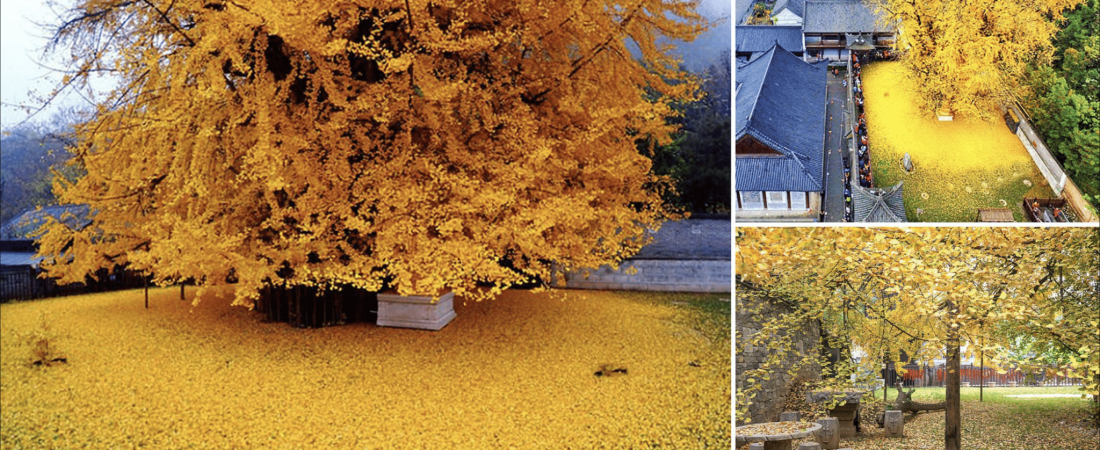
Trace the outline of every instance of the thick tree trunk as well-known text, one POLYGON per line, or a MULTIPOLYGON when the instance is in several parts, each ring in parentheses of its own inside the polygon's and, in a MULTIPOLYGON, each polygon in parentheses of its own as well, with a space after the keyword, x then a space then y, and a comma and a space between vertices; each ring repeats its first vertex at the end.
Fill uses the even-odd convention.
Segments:
POLYGON ((961 363, 960 346, 958 332, 953 329, 948 335, 947 348, 947 363, 948 369, 945 381, 946 389, 945 438, 945 450, 961 450, 961 438, 960 434, 961 424, 960 384, 961 378, 960 369, 961 363))
POLYGON ((263 313, 268 321, 286 322, 296 327, 315 328, 357 322, 375 322, 377 315, 377 293, 365 291, 347 286, 338 291, 329 290, 322 293, 315 288, 306 286, 282 287, 267 286, 262 291, 256 306, 257 311, 263 313))

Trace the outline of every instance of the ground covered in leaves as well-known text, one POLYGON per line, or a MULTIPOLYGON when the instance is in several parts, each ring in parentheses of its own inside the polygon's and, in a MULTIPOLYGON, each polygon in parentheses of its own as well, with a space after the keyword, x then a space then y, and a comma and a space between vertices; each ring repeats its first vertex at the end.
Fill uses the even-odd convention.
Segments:
MULTIPOLYGON (((1100 447, 1100 435, 1095 427, 1087 423, 1088 401, 1077 396, 1056 398, 1014 398, 1007 395, 1052 394, 1078 394, 1075 387, 1048 388, 1040 387, 986 388, 982 396, 984 401, 979 402, 979 390, 975 388, 962 388, 962 449, 999 449, 1094 450, 1100 447)), ((884 429, 864 417, 862 432, 853 439, 841 439, 841 446, 859 450, 896 449, 900 450, 943 449, 945 412, 924 412, 914 416, 906 414, 903 438, 886 438, 884 429)), ((941 402, 944 398, 944 388, 917 388, 912 400, 928 403, 941 402)), ((892 390, 886 403, 892 403, 897 393, 892 390)), ((877 397, 881 403, 882 395, 879 390, 877 397)))
POLYGON ((230 295, 206 299, 196 307, 178 299, 178 289, 152 290, 150 310, 143 309, 141 290, 1 305, 0 326, 0 447, 9 448, 634 448, 730 448, 730 296, 579 291, 561 291, 559 297, 511 290, 495 301, 465 304, 456 299, 457 319, 438 333, 357 324, 313 330, 295 329, 281 323, 261 323, 259 314, 228 306, 230 295), (594 373, 607 366, 624 367, 624 373, 599 377, 594 373), (44 356, 65 361, 35 365, 44 356))
POLYGON ((971 222, 975 220, 978 208, 1010 208, 1016 221, 1023 221, 1022 198, 1027 197, 1049 198, 1054 194, 1023 145, 1000 118, 1001 112, 992 112, 989 122, 973 117, 956 116, 952 121, 939 121, 930 111, 917 111, 914 90, 898 62, 875 62, 863 70, 869 141, 876 187, 889 187, 904 180, 904 199, 908 221, 971 222), (901 165, 904 153, 910 153, 915 170, 907 174, 901 165))

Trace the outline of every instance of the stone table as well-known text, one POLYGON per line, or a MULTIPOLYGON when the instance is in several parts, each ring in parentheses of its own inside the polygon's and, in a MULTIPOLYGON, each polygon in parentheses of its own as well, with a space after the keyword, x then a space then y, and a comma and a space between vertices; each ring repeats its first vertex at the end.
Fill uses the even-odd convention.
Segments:
POLYGON ((840 402, 838 405, 830 409, 828 413, 830 417, 837 417, 839 424, 839 436, 842 438, 850 438, 854 437, 856 433, 855 422, 858 416, 860 399, 866 391, 814 391, 807 394, 807 401, 812 404, 821 402, 838 397, 840 402))
POLYGON ((810 436, 821 428, 821 424, 806 422, 768 422, 764 423, 746 425, 735 429, 735 441, 737 447, 754 442, 763 442, 765 450, 792 450, 792 441, 810 436))

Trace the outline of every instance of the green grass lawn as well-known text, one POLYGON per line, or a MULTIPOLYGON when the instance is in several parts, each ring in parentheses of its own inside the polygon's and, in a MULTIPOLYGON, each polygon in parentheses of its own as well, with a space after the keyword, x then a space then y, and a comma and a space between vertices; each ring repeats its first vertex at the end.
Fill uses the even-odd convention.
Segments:
POLYGON ((261 448, 270 449, 341 448, 731 448, 731 387, 730 294, 711 295, 563 290, 549 295, 511 289, 492 302, 454 302, 459 317, 439 332, 390 328, 361 323, 318 329, 295 329, 283 323, 262 323, 260 314, 229 305, 232 295, 228 290, 206 298, 196 306, 178 299, 178 288, 152 289, 149 310, 144 309, 141 289, 0 305, 0 448, 157 448, 261 448), (42 338, 49 341, 49 353, 67 360, 48 367, 34 365, 42 338), (608 365, 625 370, 612 376, 595 376, 608 365))
POLYGON ((876 187, 889 187, 904 180, 904 198, 907 218, 911 221, 944 222, 971 222, 975 220, 978 208, 1010 208, 1016 221, 1024 221, 1021 204, 1024 197, 1050 197, 1054 194, 1017 137, 999 119, 1001 113, 991 113, 991 121, 958 116, 949 122, 939 122, 933 114, 917 110, 911 80, 906 78, 898 62, 875 62, 863 71, 869 138, 876 187), (911 155, 916 170, 908 174, 902 167, 901 161, 905 152, 911 155))

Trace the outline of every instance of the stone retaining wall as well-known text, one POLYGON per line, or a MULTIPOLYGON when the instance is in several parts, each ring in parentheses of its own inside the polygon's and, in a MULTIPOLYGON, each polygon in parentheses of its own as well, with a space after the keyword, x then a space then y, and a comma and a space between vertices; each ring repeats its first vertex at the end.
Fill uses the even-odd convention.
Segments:
MULTIPOLYGON (((757 391, 749 408, 749 413, 752 423, 777 421, 788 393, 796 378, 819 380, 821 376, 818 366, 804 367, 793 377, 787 375, 787 370, 808 352, 815 350, 820 340, 820 327, 814 323, 806 323, 792 338, 793 349, 779 367, 773 369, 769 380, 756 380, 763 385, 762 391, 757 391)), ((788 307, 772 300, 763 297, 738 284, 737 305, 735 321, 737 345, 735 350, 736 358, 736 390, 741 391, 744 387, 748 371, 756 368, 766 362, 772 351, 763 346, 754 347, 748 344, 766 322, 790 311, 788 307), (745 305, 750 302, 766 302, 768 307, 761 315, 748 315, 745 305)), ((742 421, 738 421, 737 426, 743 425, 742 421)))

